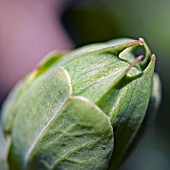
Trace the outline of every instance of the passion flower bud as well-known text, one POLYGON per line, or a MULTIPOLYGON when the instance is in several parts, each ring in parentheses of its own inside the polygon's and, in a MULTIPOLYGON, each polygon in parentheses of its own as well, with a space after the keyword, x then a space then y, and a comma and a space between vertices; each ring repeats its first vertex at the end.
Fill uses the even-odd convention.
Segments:
POLYGON ((7 152, 10 169, 26 169, 28 170, 45 169, 94 170, 103 170, 115 168, 120 163, 136 134, 144 118, 151 92, 155 63, 155 55, 151 55, 149 50, 143 39, 136 40, 126 39, 119 39, 105 43, 87 46, 66 54, 57 53, 53 52, 39 64, 39 66, 16 86, 9 96, 3 107, 2 122, 3 128, 8 140, 10 140, 7 152), (133 53, 135 48, 142 45, 146 51, 145 56, 141 55, 136 58, 133 53))

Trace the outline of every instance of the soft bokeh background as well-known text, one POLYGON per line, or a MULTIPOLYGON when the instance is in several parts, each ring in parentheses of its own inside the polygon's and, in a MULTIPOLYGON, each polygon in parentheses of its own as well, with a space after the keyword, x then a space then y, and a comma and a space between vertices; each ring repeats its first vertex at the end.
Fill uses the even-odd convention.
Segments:
POLYGON ((134 38, 143 37, 147 42, 152 50, 157 56, 157 60, 156 71, 160 74, 163 86, 163 100, 157 116, 154 122, 141 140, 137 147, 126 162, 122 165, 121 170, 170 170, 170 103, 170 80, 169 76, 170 72, 170 0, 130 0, 79 0, 66 0, 62 1, 56 0, 47 1, 43 0, 33 0, 27 1, 16 0, 12 1, 8 0, 4 1, 0 0, 0 88, 1 100, 16 81, 30 70, 35 67, 36 63, 48 52, 53 49, 66 50, 86 44, 94 42, 98 42, 120 37, 127 37, 134 38))
POLYGON ((69 3, 69 0, 30 0, 26 1, 20 0, 0 0, 0 101, 2 101, 7 92, 18 80, 35 67, 40 60, 49 52, 54 49, 63 50, 67 50, 72 48, 72 43, 62 24, 60 19, 63 13, 63 11, 69 3))

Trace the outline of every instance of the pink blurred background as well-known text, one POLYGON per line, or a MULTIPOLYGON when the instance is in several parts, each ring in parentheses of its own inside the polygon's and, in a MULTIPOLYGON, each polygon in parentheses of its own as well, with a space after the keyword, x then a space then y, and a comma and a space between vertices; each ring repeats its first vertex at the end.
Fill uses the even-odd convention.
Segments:
POLYGON ((69 4, 69 0, 31 0, 27 1, 19 0, 0 0, 0 92, 1 100, 16 82, 22 77, 35 67, 38 62, 49 52, 52 50, 68 50, 72 48, 72 43, 67 34, 60 21, 60 18, 65 7, 69 4))

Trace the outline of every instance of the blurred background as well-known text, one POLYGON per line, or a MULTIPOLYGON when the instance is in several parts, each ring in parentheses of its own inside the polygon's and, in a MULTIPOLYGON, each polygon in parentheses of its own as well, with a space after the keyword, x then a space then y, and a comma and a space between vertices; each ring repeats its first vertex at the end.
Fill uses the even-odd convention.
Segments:
POLYGON ((0 100, 1 104, 11 88, 19 79, 29 71, 34 68, 41 58, 48 52, 55 49, 62 50, 69 50, 90 43, 105 41, 115 38, 123 37, 136 38, 143 37, 149 45, 152 51, 156 54, 157 58, 156 72, 158 72, 162 80, 163 92, 162 102, 159 110, 154 122, 142 138, 134 151, 120 169, 123 170, 170 170, 170 103, 170 79, 169 75, 170 71, 170 0, 130 0, 132 1, 124 0, 123 1, 117 0, 53 0, 49 1, 41 0, 31 0, 27 2, 19 0, 7 1, 0 0, 0 100))

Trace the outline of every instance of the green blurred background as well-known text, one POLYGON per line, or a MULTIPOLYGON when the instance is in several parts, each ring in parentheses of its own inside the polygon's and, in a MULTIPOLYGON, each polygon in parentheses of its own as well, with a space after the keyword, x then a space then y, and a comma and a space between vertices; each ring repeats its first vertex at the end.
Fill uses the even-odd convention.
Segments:
POLYGON ((170 69, 170 0, 131 0, 132 1, 124 0, 85 0, 73 0, 70 4, 62 17, 62 21, 76 46, 77 47, 90 43, 104 41, 115 38, 124 37, 136 38, 143 37, 149 45, 151 49, 157 56, 157 61, 156 70, 159 74, 162 80, 163 92, 162 102, 156 118, 153 123, 149 128, 134 151, 120 169, 123 170, 170 170, 170 104, 169 105, 170 97, 170 81, 169 77, 170 69))

